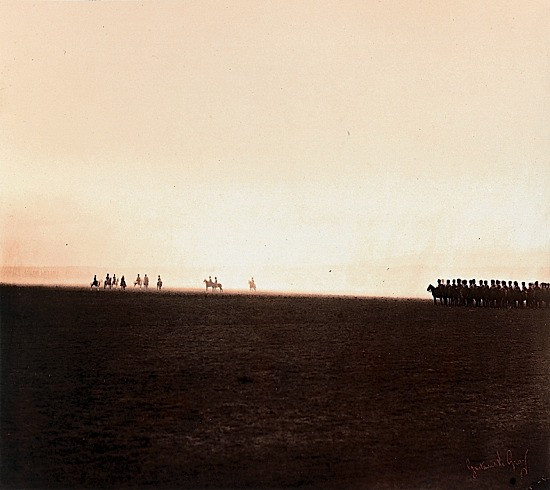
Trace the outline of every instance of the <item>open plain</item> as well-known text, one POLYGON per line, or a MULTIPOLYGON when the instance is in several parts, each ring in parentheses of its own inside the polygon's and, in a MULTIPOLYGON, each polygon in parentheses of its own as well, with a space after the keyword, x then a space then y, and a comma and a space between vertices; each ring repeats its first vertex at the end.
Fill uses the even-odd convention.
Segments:
POLYGON ((110 488, 117 487, 180 488, 279 488, 304 486, 312 488, 547 488, 550 470, 550 309, 437 308, 431 301, 368 298, 162 292, 89 290, 74 288, 19 287, 5 285, 0 287, 1 317, 1 488, 110 488))

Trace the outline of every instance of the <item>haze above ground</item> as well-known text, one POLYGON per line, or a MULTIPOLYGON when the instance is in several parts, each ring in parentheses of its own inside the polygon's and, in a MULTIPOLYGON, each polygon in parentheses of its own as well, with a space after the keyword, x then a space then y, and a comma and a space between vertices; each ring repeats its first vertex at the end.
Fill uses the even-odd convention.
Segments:
POLYGON ((230 288, 244 288, 252 275, 262 290, 424 297, 426 285, 438 278, 550 280, 550 159, 550 62, 550 11, 547 2, 389 2, 241 2, 5 2, 0 5, 0 167, 3 177, 0 183, 0 266, 92 267, 103 280, 106 274, 162 274, 169 287, 200 287, 202 279, 211 275, 230 288))

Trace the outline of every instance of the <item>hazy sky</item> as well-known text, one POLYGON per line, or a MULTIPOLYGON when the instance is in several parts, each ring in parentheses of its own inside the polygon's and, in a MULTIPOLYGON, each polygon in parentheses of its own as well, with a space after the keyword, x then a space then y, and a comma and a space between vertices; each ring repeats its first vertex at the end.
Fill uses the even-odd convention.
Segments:
POLYGON ((550 280, 550 7, 547 1, 256 1, 170 2, 0 2, 0 245, 2 265, 93 265, 100 273, 173 266, 172 286, 199 286, 203 277, 217 275, 227 288, 244 288, 252 275, 260 287, 281 290, 424 295, 427 283, 442 278, 550 280))

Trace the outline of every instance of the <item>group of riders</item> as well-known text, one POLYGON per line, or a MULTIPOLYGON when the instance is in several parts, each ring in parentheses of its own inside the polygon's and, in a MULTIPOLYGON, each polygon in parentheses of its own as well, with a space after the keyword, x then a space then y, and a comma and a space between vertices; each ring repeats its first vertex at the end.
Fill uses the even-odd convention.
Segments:
POLYGON ((212 294, 217 288, 221 292, 223 292, 223 288, 221 283, 217 281, 219 280, 216 276, 213 281, 211 276, 209 276, 208 280, 206 279, 203 280, 206 286, 206 292, 208 292, 208 289, 211 288, 212 294))
MULTIPOLYGON (((98 280, 95 274, 93 280, 90 284, 92 289, 100 289, 103 283, 103 289, 121 288, 122 290, 126 289, 127 285, 124 275, 119 280, 114 273, 112 277, 107 273, 104 281, 98 280)), ((211 276, 203 281, 206 285, 206 292, 210 288, 213 293, 216 289, 223 293, 222 285, 216 276, 213 281, 211 276)), ((136 287, 148 289, 149 283, 149 278, 146 273, 143 278, 138 274, 133 284, 134 288, 136 287)), ((248 281, 249 285, 250 291, 256 291, 256 285, 253 277, 248 281)), ((161 291, 163 283, 160 275, 158 275, 157 282, 157 290, 161 291)))
MULTIPOLYGON (((217 277, 214 277, 214 280, 212 280, 212 276, 209 276, 208 279, 204 279, 203 282, 205 283, 206 287, 206 291, 207 293, 210 287, 212 293, 218 289, 219 289, 220 292, 223 292, 222 284, 219 282, 217 277)), ((253 276, 248 282, 250 292, 255 291, 256 291, 256 286, 253 276)))
POLYGON ((550 307, 550 284, 536 281, 528 284, 522 282, 520 287, 518 281, 491 280, 489 285, 488 280, 480 280, 477 284, 475 279, 467 280, 455 279, 446 281, 438 279, 438 286, 429 285, 427 291, 432 293, 434 304, 438 304, 438 298, 440 304, 450 306, 502 307, 515 308, 520 308, 524 307, 531 308, 550 307))
MULTIPOLYGON (((108 272, 103 283, 103 288, 105 289, 109 288, 110 289, 115 288, 116 290, 119 286, 122 290, 126 289, 127 285, 124 274, 120 279, 116 277, 115 273, 111 278, 108 272)), ((142 279, 138 272, 136 279, 133 284, 134 288, 137 286, 140 288, 145 287, 143 288, 148 289, 149 283, 149 278, 146 273, 142 279)), ((101 286, 101 280, 98 280, 95 274, 92 283, 90 284, 91 288, 99 289, 101 286)), ((162 280, 160 275, 158 275, 157 284, 157 290, 161 292, 162 286, 162 280)))

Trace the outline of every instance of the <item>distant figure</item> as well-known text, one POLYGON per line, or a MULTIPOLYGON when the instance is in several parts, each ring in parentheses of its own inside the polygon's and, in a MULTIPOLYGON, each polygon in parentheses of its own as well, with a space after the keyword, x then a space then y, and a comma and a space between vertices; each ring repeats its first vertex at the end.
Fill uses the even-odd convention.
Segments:
POLYGON ((438 284, 437 288, 439 293, 440 301, 441 304, 446 304, 446 300, 445 281, 442 279, 438 279, 438 284))
POLYGON ((121 277, 120 284, 121 287, 124 291, 126 287, 126 285, 125 279, 124 275, 121 277))
POLYGON ((99 289, 100 285, 99 280, 98 282, 97 277, 95 274, 93 280, 91 284, 91 288, 95 288, 99 289))
POLYGON ((256 291, 256 287, 253 276, 249 282, 248 280, 249 284, 250 291, 254 290, 255 291, 256 291))
POLYGON ((158 275, 157 284, 157 290, 160 291, 161 291, 162 287, 162 282, 161 277, 162 276, 158 275))
POLYGON ((136 280, 134 282, 134 288, 137 284, 141 289, 142 284, 142 280, 139 273, 138 272, 136 280))
POLYGON ((222 284, 217 282, 217 278, 215 278, 215 282, 211 281, 211 276, 209 276, 209 280, 204 279, 203 282, 205 283, 206 287, 206 292, 208 292, 208 288, 211 288, 212 292, 213 293, 215 289, 219 289, 221 293, 222 292, 223 292, 222 284))
POLYGON ((118 277, 117 279, 116 274, 113 274, 112 281, 112 286, 116 289, 118 285, 118 277))
POLYGON ((437 298, 441 299, 440 300, 440 304, 443 304, 442 294, 440 288, 439 283, 437 287, 435 287, 431 284, 428 285, 427 291, 432 293, 433 298, 434 302, 434 305, 437 305, 437 298))
POLYGON ((111 277, 110 279, 108 272, 107 274, 104 283, 104 288, 105 290, 107 286, 111 289, 112 282, 111 281, 111 277))
POLYGON ((149 279, 146 273, 143 279, 143 284, 146 290, 147 288, 148 290, 149 279))

